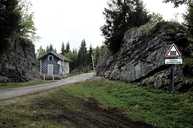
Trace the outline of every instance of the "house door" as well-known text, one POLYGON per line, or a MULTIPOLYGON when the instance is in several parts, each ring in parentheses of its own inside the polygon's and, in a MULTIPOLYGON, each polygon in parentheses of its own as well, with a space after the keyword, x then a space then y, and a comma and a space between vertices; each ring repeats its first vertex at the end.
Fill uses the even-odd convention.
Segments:
POLYGON ((53 64, 48 64, 48 75, 51 76, 53 75, 54 67, 53 69, 53 64))

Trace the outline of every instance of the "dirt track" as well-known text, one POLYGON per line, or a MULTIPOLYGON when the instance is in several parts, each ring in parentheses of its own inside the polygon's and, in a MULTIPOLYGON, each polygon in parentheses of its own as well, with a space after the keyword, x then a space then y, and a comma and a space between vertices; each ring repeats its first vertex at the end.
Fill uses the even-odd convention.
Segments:
POLYGON ((58 90, 51 95, 46 92, 35 95, 27 96, 20 98, 14 98, 16 97, 31 94, 48 90, 61 86, 68 84, 75 83, 83 81, 97 78, 94 73, 89 73, 66 78, 68 79, 58 81, 58 82, 47 84, 38 85, 29 87, 24 87, 16 89, 8 89, 0 90, 0 99, 8 103, 1 102, 2 104, 7 105, 7 107, 3 106, 0 107, 0 111, 4 110, 5 111, 9 112, 8 115, 15 115, 9 117, 9 119, 4 116, 0 117, 1 118, 0 123, 0 127, 7 128, 18 127, 22 127, 26 128, 31 127, 30 121, 34 125, 33 128, 41 128, 46 127, 42 124, 37 122, 42 120, 45 122, 56 123, 61 125, 65 128, 155 128, 150 125, 143 122, 137 122, 133 121, 128 118, 126 113, 121 110, 114 108, 106 108, 102 105, 92 98, 86 98, 84 99, 79 97, 75 97, 65 93, 64 91, 58 90), (15 103, 13 109, 10 105, 10 100, 5 99, 10 99, 15 103), (23 123, 24 118, 28 123, 23 123))
POLYGON ((70 77, 56 82, 46 84, 42 84, 33 86, 17 88, 9 89, 0 89, 0 98, 1 102, 2 100, 11 99, 17 97, 26 95, 40 92, 48 90, 59 87, 65 85, 74 83, 81 82, 91 79, 94 79, 95 77, 95 73, 85 73, 87 74, 83 74, 70 77))
POLYGON ((77 128, 85 128, 86 125, 86 128, 154 128, 154 127, 150 125, 143 122, 136 122, 129 119, 128 118, 126 114, 123 114, 123 112, 121 110, 108 108, 108 109, 103 108, 93 99, 88 99, 87 101, 83 101, 81 102, 82 104, 80 108, 82 110, 78 112, 76 111, 68 111, 61 113, 63 114, 58 117, 67 120, 72 123, 74 123, 77 128))

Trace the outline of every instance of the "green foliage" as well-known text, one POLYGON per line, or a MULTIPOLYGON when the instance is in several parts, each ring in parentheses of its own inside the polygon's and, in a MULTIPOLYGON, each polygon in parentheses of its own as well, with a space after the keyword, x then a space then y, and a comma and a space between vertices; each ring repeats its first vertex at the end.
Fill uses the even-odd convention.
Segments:
MULTIPOLYGON (((192 77, 193 75, 193 58, 191 57, 185 57, 184 59, 183 70, 185 77, 193 78, 192 77)), ((192 80, 193 80, 193 79, 192 79, 192 80)))
POLYGON ((46 52, 48 52, 52 51, 57 52, 53 47, 53 45, 51 43, 50 45, 46 47, 46 52))
POLYGON ((122 109, 127 113, 129 118, 136 121, 143 121, 153 125, 160 128, 193 128, 193 121, 192 123, 193 118, 192 114, 193 110, 193 97, 191 93, 183 94, 170 94, 163 91, 146 88, 138 87, 134 85, 121 82, 105 81, 99 80, 101 81, 86 82, 78 84, 75 86, 70 86, 65 88, 65 92, 71 95, 80 97, 85 98, 93 98, 100 102, 104 107, 109 108, 122 109))
POLYGON ((16 88, 29 86, 33 86, 37 85, 42 84, 53 82, 54 81, 49 81, 39 80, 36 80, 27 82, 15 83, 0 83, 0 88, 16 88))
POLYGON ((175 7, 178 7, 179 5, 186 4, 187 6, 187 12, 184 16, 185 21, 184 26, 187 28, 186 33, 188 35, 186 35, 188 39, 188 46, 186 46, 186 49, 189 49, 190 53, 191 54, 192 54, 193 44, 193 1, 191 0, 165 0, 165 2, 170 2, 174 3, 175 7))
MULTIPOLYGON (((120 120, 120 127, 122 128, 122 124, 127 120, 122 118, 121 114, 123 113, 128 115, 128 118, 134 121, 139 121, 151 124, 157 127, 162 128, 193 128, 193 118, 192 114, 193 110, 193 97, 192 93, 180 94, 170 94, 163 91, 146 88, 138 87, 134 85, 121 82, 117 82, 101 80, 96 81, 89 81, 71 85, 62 87, 53 91, 49 92, 22 97, 16 99, 17 103, 12 103, 9 105, 0 105, 0 127, 5 128, 10 128, 14 127, 23 128, 69 128, 86 127, 84 126, 93 127, 108 128, 107 125, 108 124, 113 127, 112 123, 116 120, 120 120), (99 122, 105 126, 99 125, 95 122, 99 122), (112 116, 111 114, 119 116, 116 117, 112 116), (90 99, 93 99, 91 103, 90 99)), ((4 103, 3 101, 0 103, 4 103)))
POLYGON ((78 54, 78 62, 80 67, 86 67, 87 65, 88 58, 87 57, 87 52, 86 41, 84 40, 82 40, 80 48, 78 54))
POLYGON ((110 4, 109 2, 108 4, 108 8, 105 8, 103 15, 104 14, 106 18, 106 23, 101 29, 102 32, 105 37, 106 40, 105 43, 112 52, 114 53, 118 51, 122 43, 122 40, 126 31, 131 28, 140 26, 147 23, 150 19, 150 15, 149 17, 143 5, 143 4, 141 0, 111 0, 110 4))
POLYGON ((94 60, 95 66, 99 64, 101 60, 106 58, 106 57, 110 55, 110 53, 106 45, 104 45, 100 47, 96 47, 96 49, 94 51, 94 60))
POLYGON ((0 42, 0 49, 2 50, 6 50, 10 43, 12 43, 11 40, 14 40, 18 38, 28 38, 30 34, 33 35, 35 34, 35 29, 33 21, 33 16, 30 12, 29 14, 26 6, 27 6, 25 2, 24 1, 12 0, 1 0, 0 3, 0 42))
POLYGON ((18 32, 19 28, 19 23, 21 19, 21 14, 19 8, 18 10, 18 6, 19 2, 16 0, 7 0, 5 1, 1 0, 0 3, 0 36, 1 34, 0 39, 0 49, 3 50, 8 47, 9 43, 10 43, 9 38, 11 38, 14 34, 18 32))
POLYGON ((42 47, 41 45, 39 49, 38 49, 36 54, 37 58, 39 58, 45 54, 46 52, 46 50, 42 48, 42 47))
POLYGON ((61 51, 61 55, 62 53, 64 55, 69 53, 70 51, 71 53, 70 48, 70 44, 69 41, 66 45, 66 47, 64 43, 62 43, 61 51))
POLYGON ((86 42, 87 41, 83 40, 80 47, 78 54, 77 62, 78 64, 77 66, 81 72, 90 72, 88 71, 93 70, 93 62, 95 65, 94 59, 95 61, 95 49, 91 48, 93 47, 91 45, 88 51, 86 45, 86 42))
POLYGON ((21 29, 20 30, 21 36, 25 38, 33 38, 35 34, 35 30, 36 30, 34 25, 33 18, 33 14, 28 14, 30 15, 24 15, 20 24, 21 29))
POLYGON ((95 61, 94 61, 97 66, 99 59, 101 55, 101 51, 100 47, 96 47, 95 52, 95 61))
POLYGON ((19 24, 20 28, 19 32, 21 37, 22 36, 23 38, 27 38, 31 39, 35 38, 35 33, 36 35, 35 31, 36 31, 33 19, 33 14, 30 10, 31 4, 29 1, 25 0, 20 0, 19 3, 18 8, 20 9, 21 17, 20 23, 19 24))
POLYGON ((90 69, 94 68, 93 67, 92 63, 93 64, 94 55, 92 46, 91 45, 87 53, 87 62, 90 69))
POLYGON ((66 53, 69 53, 70 51, 70 46, 69 41, 66 45, 66 53))
MULTIPOLYGON (((89 49, 87 49, 86 42, 85 40, 82 40, 80 48, 77 51, 76 49, 72 50, 70 49, 70 45, 69 41, 66 45, 63 43, 62 42, 61 49, 61 54, 70 60, 70 68, 71 72, 75 73, 80 72, 88 72, 92 70, 93 70, 93 61, 96 67, 97 62, 102 54, 101 49, 103 49, 98 47, 95 49, 93 49, 91 45, 89 49)), ((55 51, 56 53, 56 50, 54 50, 53 45, 48 45, 50 46, 47 46, 46 50, 41 47, 37 50, 37 56, 38 58, 44 54, 49 51, 55 51)), ((107 50, 106 48, 105 50, 107 50)))
POLYGON ((65 45, 63 41, 62 43, 61 52, 64 56, 65 52, 65 45))
POLYGON ((164 0, 165 4, 166 3, 170 2, 174 4, 175 7, 179 7, 180 5, 188 3, 190 0, 164 0))
POLYGON ((71 60, 70 65, 70 69, 71 71, 75 69, 78 65, 77 61, 78 57, 78 53, 77 50, 73 50, 71 53, 71 51, 63 55, 66 57, 71 60))
POLYGON ((62 54, 66 57, 71 60, 70 65, 71 72, 83 72, 81 71, 87 72, 91 69, 92 59, 91 57, 92 53, 92 48, 91 46, 89 50, 88 51, 86 46, 86 42, 84 39, 81 43, 80 49, 77 51, 75 48, 72 52, 70 48, 70 43, 68 42, 65 47, 65 44, 63 43, 62 42, 61 53, 62 54))
POLYGON ((193 3, 190 3, 188 6, 188 11, 186 15, 185 14, 185 19, 186 23, 185 23, 188 29, 188 34, 191 39, 193 39, 193 3))
POLYGON ((160 22, 163 22, 164 20, 161 14, 157 13, 153 13, 149 15, 151 15, 151 18, 149 22, 150 24, 154 25, 160 22))

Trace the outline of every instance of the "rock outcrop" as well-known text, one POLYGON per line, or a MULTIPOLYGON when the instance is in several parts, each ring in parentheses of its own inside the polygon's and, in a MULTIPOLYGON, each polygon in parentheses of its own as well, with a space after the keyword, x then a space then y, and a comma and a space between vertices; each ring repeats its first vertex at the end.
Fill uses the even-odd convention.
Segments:
MULTIPOLYGON (((102 59, 102 61, 98 64, 97 69, 97 74, 106 78, 116 80, 120 80, 130 82, 136 82, 140 85, 145 85, 152 86, 156 88, 168 88, 170 81, 170 65, 164 65, 164 59, 166 51, 171 44, 174 43, 178 46, 183 55, 183 59, 190 57, 192 50, 189 46, 188 40, 187 40, 185 32, 185 28, 179 24, 175 23, 166 22, 162 22, 154 26, 149 25, 145 25, 139 28, 132 29, 125 33, 124 42, 121 47, 120 51, 114 55, 111 55, 107 57, 102 59)), ((175 70, 176 88, 181 89, 184 87, 184 83, 186 75, 184 72, 184 68, 186 64, 184 62, 184 65, 180 65, 176 66, 175 70)), ((188 82, 186 88, 190 83, 188 82)))
POLYGON ((0 54, 0 82, 21 82, 33 79, 34 76, 33 75, 35 70, 34 69, 35 61, 36 63, 34 44, 33 46, 32 42, 26 39, 21 39, 10 41, 9 48, 4 51, 4 52, 0 54))

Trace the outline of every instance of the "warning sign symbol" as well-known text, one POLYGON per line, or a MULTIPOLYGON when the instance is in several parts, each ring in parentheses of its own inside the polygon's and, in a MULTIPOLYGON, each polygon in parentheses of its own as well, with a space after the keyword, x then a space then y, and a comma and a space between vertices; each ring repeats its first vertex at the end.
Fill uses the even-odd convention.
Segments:
POLYGON ((172 44, 168 50, 165 55, 166 58, 176 58, 181 57, 181 54, 179 50, 175 44, 172 44))

